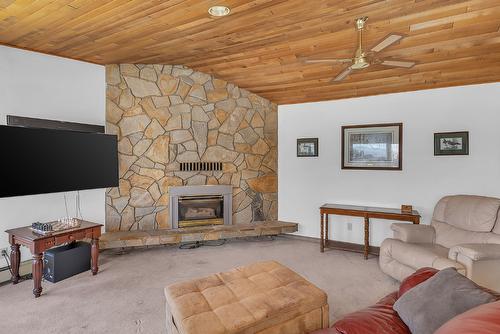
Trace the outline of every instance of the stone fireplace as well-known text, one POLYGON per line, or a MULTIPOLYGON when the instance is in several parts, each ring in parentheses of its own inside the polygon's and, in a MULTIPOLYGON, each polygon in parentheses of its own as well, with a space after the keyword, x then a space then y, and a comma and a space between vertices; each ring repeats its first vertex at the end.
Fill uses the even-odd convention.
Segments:
POLYGON ((106 102, 106 132, 118 135, 119 187, 108 189, 106 195, 106 231, 142 231, 177 228, 179 224, 178 207, 171 206, 172 189, 196 186, 231 186, 231 208, 227 203, 223 203, 224 212, 218 206, 216 194, 193 193, 180 196, 213 196, 202 200, 211 207, 202 208, 195 204, 197 197, 182 198, 181 225, 185 226, 195 223, 187 220, 208 220, 212 223, 221 223, 219 216, 224 213, 224 224, 243 224, 277 218, 277 144, 277 106, 264 98, 210 75, 177 65, 149 64, 117 64, 106 66, 107 97, 106 102), (177 216, 177 224, 170 219, 177 216))
POLYGON ((173 229, 180 228, 213 225, 231 225, 232 219, 232 185, 202 185, 200 186, 175 186, 169 188, 170 220, 173 229))

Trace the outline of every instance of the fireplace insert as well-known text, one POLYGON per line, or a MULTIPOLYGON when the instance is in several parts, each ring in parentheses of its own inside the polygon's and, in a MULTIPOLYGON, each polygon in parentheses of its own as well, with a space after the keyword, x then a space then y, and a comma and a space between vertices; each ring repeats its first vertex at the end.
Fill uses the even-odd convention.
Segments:
POLYGON ((173 229, 210 225, 231 225, 232 217, 232 185, 188 185, 186 186, 175 186, 169 187, 170 222, 173 229))
POLYGON ((224 225, 224 197, 221 195, 207 195, 205 196, 180 196, 178 200, 178 227, 190 227, 204 225, 224 225))

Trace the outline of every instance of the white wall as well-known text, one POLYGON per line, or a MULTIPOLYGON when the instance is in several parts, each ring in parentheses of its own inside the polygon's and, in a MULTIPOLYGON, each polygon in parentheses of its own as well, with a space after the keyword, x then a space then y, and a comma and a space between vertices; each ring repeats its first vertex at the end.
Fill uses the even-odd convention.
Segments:
MULTIPOLYGON (((300 222, 299 235, 319 237, 319 206, 325 202, 390 207, 398 207, 402 204, 411 204, 423 215, 423 223, 428 224, 435 204, 444 194, 474 194, 500 197, 500 83, 455 87, 324 102, 279 106, 279 219, 300 222), (403 171, 391 171, 341 170, 341 125, 403 122, 403 171), (433 156, 433 132, 470 131, 470 156, 433 156), (296 139, 301 137, 319 137, 319 158, 296 158, 296 139)), ((360 219, 332 216, 334 240, 363 243, 363 227, 360 219), (353 223, 353 230, 348 232, 347 222, 353 223)), ((370 244, 377 246, 387 237, 391 237, 390 222, 380 220, 372 220, 370 244)))
MULTIPOLYGON (((0 92, 1 96, 0 111, 0 124, 6 124, 6 115, 10 114, 14 115, 94 124, 105 125, 105 70, 103 66, 12 48, 0 46, 0 92)), ((65 216, 64 193, 59 193, 7 198, 0 198, 0 249, 9 246, 7 234, 2 232, 6 229, 28 225, 35 221, 50 221, 65 216)), ((105 189, 81 191, 81 205, 83 217, 88 220, 103 223, 105 218, 105 189)), ((76 192, 67 193, 70 214, 74 215, 74 201, 76 192)), ((22 247, 22 260, 29 259, 29 252, 22 247)), ((0 258, 0 268, 5 264, 0 258)))

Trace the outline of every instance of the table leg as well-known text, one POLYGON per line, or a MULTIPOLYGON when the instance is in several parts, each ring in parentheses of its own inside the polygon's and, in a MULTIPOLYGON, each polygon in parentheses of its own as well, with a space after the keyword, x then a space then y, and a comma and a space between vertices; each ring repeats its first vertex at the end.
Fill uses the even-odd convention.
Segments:
POLYGON ((321 215, 320 222, 320 252, 324 253, 324 216, 321 212, 320 217, 321 215))
POLYGON ((325 214, 325 236, 324 247, 328 247, 329 235, 329 215, 327 214, 325 214))
POLYGON ((43 263, 42 259, 43 255, 42 253, 38 253, 33 255, 32 266, 32 271, 34 287, 33 292, 35 298, 40 297, 42 290, 42 284, 41 286, 42 276, 43 263))
POLYGON ((366 217, 364 219, 364 255, 365 259, 368 259, 369 247, 369 219, 370 218, 366 217))
POLYGON ((92 239, 91 244, 91 259, 92 264, 91 266, 92 274, 95 275, 98 273, 98 265, 99 245, 99 240, 97 239, 92 239))
POLYGON ((19 273, 20 261, 20 245, 18 244, 12 244, 11 247, 10 259, 11 265, 12 275, 11 280, 13 284, 17 284, 19 281, 20 277, 19 273))

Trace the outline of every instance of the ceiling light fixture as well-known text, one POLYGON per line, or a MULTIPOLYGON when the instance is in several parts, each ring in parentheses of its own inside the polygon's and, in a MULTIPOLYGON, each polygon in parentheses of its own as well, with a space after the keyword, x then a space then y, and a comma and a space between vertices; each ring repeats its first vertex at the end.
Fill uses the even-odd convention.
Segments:
POLYGON ((212 16, 217 17, 221 17, 229 15, 231 10, 230 9, 229 7, 220 5, 215 5, 217 6, 213 6, 208 9, 208 13, 212 16))

